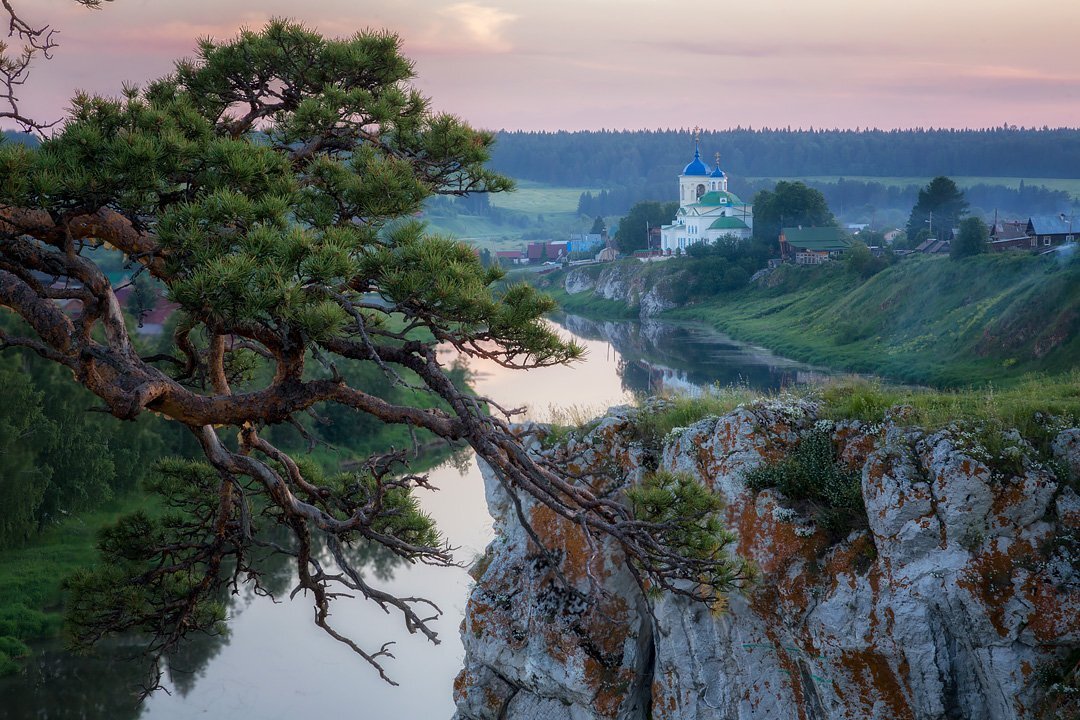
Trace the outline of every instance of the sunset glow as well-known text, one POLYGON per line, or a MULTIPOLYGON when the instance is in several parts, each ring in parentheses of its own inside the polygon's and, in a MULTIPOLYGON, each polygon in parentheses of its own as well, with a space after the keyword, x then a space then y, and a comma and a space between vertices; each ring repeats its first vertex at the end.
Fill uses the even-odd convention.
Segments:
POLYGON ((313 0, 300 4, 278 0, 117 0, 99 11, 86 11, 68 0, 38 0, 25 6, 29 18, 62 30, 55 60, 39 65, 23 94, 24 108, 40 116, 58 116, 75 89, 115 94, 123 81, 143 81, 169 71, 173 59, 190 54, 198 37, 227 38, 242 26, 257 27, 274 15, 294 17, 330 35, 347 35, 364 28, 386 28, 401 35, 405 53, 416 62, 417 85, 434 99, 434 107, 459 114, 480 127, 515 129, 565 129, 768 126, 866 128, 1076 125, 1080 106, 1080 63, 1075 50, 1075 29, 1080 26, 1080 4, 1033 0, 1022 7, 1000 0, 888 3, 832 0, 804 4, 773 0, 738 5, 692 0, 675 4, 644 0, 554 0, 541 4, 519 0, 399 0, 393 3, 368 0, 313 0))

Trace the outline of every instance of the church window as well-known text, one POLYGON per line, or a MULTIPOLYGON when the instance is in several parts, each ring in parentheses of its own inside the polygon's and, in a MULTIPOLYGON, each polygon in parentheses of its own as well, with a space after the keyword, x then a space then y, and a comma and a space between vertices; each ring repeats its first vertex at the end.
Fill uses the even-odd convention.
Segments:
POLYGON ((698 198, 702 197, 705 193, 706 189, 704 184, 698 184, 696 190, 696 197, 698 198))

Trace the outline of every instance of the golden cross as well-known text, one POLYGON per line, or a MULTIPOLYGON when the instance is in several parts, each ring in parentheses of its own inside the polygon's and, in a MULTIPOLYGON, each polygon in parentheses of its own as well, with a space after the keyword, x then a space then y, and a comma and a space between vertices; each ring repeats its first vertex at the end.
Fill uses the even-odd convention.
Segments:
POLYGON ((695 125, 694 132, 695 142, 699 144, 700 140, 701 128, 696 126, 695 125))
POLYGON ((718 167, 719 167, 720 159, 720 153, 716 151, 715 155, 715 159, 717 166, 718 167))

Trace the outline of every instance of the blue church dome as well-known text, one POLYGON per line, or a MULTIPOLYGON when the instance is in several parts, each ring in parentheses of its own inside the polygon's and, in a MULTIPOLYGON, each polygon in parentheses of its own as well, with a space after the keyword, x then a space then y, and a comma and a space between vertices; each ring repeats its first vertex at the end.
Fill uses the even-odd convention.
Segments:
POLYGON ((708 176, 708 170, 706 166, 701 160, 699 150, 695 148, 694 160, 685 167, 682 174, 686 176, 708 176))
POLYGON ((725 177, 725 173, 717 166, 710 175, 710 177, 715 178, 721 178, 725 177))

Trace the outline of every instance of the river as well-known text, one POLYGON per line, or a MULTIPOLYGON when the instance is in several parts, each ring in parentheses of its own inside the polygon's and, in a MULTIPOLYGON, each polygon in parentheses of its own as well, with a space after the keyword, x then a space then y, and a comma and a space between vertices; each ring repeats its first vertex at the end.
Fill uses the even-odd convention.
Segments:
MULTIPOLYGON (((436 624, 442 643, 437 646, 411 634, 371 603, 341 599, 334 604, 336 626, 373 650, 393 639, 395 659, 386 661, 387 672, 400 686, 385 684, 363 660, 313 626, 311 605, 300 598, 275 602, 241 595, 231 602, 228 636, 200 640, 169 664, 166 687, 137 707, 132 696, 144 665, 132 656, 134 647, 117 643, 93 657, 72 657, 55 642, 38 647, 24 674, 0 681, 0 718, 185 720, 192 717, 277 719, 322 716, 337 718, 449 718, 454 712, 451 687, 464 656, 458 633, 471 580, 463 569, 377 564, 368 568, 377 586, 399 595, 421 595, 434 601, 445 612, 436 624)), ((576 407, 580 414, 598 414, 611 405, 631 402, 635 394, 665 391, 697 393, 713 384, 769 389, 821 379, 823 372, 735 342, 704 327, 656 322, 593 322, 574 316, 559 317, 556 329, 585 346, 585 360, 569 366, 518 372, 473 361, 473 387, 507 407, 527 407, 531 419, 550 420, 554 408, 576 407)), ((493 537, 482 482, 473 456, 463 451, 429 473, 438 492, 423 493, 420 500, 457 551, 456 558, 468 564, 493 537)), ((279 587, 288 588, 290 579, 283 571, 279 587)))

